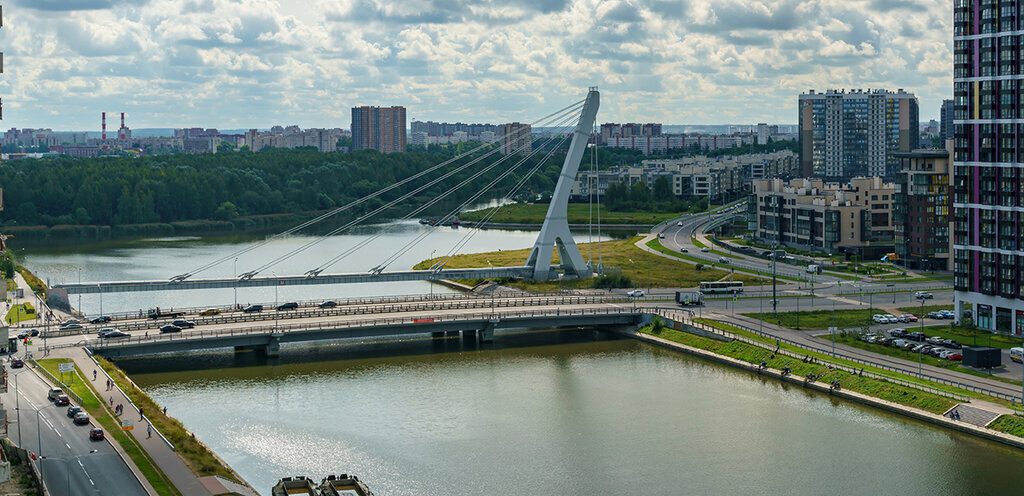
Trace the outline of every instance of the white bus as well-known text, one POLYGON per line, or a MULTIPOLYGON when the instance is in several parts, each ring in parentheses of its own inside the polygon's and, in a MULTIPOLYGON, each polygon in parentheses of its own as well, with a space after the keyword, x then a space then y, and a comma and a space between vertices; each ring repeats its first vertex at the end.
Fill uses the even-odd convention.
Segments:
POLYGON ((1010 357, 1012 361, 1020 363, 1024 360, 1024 348, 1020 347, 1015 347, 1010 349, 1010 357))
POLYGON ((742 293, 744 285, 742 281, 718 281, 716 282, 701 282, 699 288, 701 292, 706 294, 723 293, 742 293))

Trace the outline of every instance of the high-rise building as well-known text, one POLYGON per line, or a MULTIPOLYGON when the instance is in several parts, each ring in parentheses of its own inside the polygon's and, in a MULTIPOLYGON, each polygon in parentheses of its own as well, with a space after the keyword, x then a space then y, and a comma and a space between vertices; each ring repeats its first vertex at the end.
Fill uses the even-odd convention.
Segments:
POLYGON ((532 152, 532 129, 530 124, 515 123, 503 124, 498 126, 497 134, 500 140, 500 152, 504 155, 508 155, 518 153, 522 155, 526 155, 532 152))
POLYGON ((954 80, 954 297, 957 320, 970 316, 979 328, 1024 334, 1024 146, 1019 137, 1024 127, 1024 107, 1020 98, 1024 69, 1018 61, 1022 42, 1019 29, 1024 25, 1024 12, 991 0, 957 0, 954 4, 954 80))
POLYGON ((939 137, 944 142, 949 139, 953 139, 954 106, 953 100, 943 100, 941 108, 939 137))
POLYGON ((406 148, 406 109, 400 106, 394 107, 382 107, 363 106, 352 108, 352 121, 351 125, 352 137, 352 150, 369 149, 375 149, 381 152, 404 152, 406 148))
POLYGON ((758 139, 757 144, 762 145, 767 144, 768 134, 768 127, 767 123, 757 123, 757 137, 758 139))
POLYGON ((914 94, 899 90, 895 92, 877 89, 842 91, 829 90, 824 93, 816 93, 813 89, 808 93, 799 95, 799 135, 802 174, 806 177, 817 176, 832 180, 864 176, 892 177, 898 169, 898 159, 893 155, 898 152, 908 152, 919 147, 919 118, 918 101, 914 94))
POLYGON ((900 170, 895 179, 895 200, 893 204, 893 220, 895 228, 895 252, 899 257, 897 262, 908 268, 923 270, 952 270, 952 238, 950 230, 952 215, 950 192, 952 172, 950 156, 953 143, 949 141, 946 149, 923 149, 897 154, 900 164, 900 170))

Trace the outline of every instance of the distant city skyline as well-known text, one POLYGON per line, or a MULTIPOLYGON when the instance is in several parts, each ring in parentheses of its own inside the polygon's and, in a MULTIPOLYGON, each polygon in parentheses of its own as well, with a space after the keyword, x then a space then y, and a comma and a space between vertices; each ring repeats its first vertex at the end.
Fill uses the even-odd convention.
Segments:
POLYGON ((502 3, 451 1, 409 5, 376 0, 324 0, 296 3, 264 0, 5 0, 4 29, 0 31, 0 49, 5 55, 5 72, 0 78, 0 94, 5 102, 3 126, 98 131, 100 112, 127 112, 129 128, 211 127, 237 129, 286 123, 307 127, 350 127, 350 107, 363 105, 406 106, 409 121, 530 122, 583 97, 589 85, 603 90, 599 122, 652 122, 712 125, 797 122, 795 96, 810 89, 903 88, 920 97, 921 122, 939 118, 942 100, 952 97, 951 1, 945 0, 886 1, 855 0, 834 4, 820 0, 681 0, 677 1, 517 0, 502 3))

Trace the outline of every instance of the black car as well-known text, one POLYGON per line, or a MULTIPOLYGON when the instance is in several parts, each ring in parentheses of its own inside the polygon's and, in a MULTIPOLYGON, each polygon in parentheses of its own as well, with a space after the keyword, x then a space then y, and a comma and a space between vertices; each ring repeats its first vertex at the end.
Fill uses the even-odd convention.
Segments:
POLYGON ((173 320, 172 325, 183 329, 186 328, 194 328, 196 324, 194 322, 186 320, 173 320))
POLYGON ((90 320, 91 324, 97 324, 106 323, 111 321, 111 317, 107 316, 101 316, 90 320))
POLYGON ((335 301, 331 301, 329 300, 330 301, 325 301, 319 304, 319 308, 333 308, 337 306, 337 304, 335 301))
POLYGON ((257 305, 252 305, 248 306, 243 309, 243 312, 248 313, 253 313, 262 312, 263 310, 263 306, 261 305, 255 304, 257 305))
POLYGON ((172 333, 179 332, 183 329, 182 328, 175 325, 165 325, 160 328, 160 333, 172 333))
POLYGON ((67 416, 70 418, 74 418, 74 416, 78 413, 82 411, 82 407, 78 406, 70 406, 67 410, 67 416))
POLYGON ((31 337, 32 336, 35 337, 35 336, 39 336, 40 332, 38 329, 31 329, 27 331, 31 337))
POLYGON ((920 342, 924 340, 925 336, 922 332, 918 331, 908 333, 907 338, 909 339, 920 342))
POLYGON ((277 310, 279 311, 292 310, 296 310, 298 307, 298 303, 294 302, 286 302, 288 303, 284 303, 277 306, 277 310))
POLYGON ((62 394, 57 397, 54 402, 56 406, 66 406, 70 405, 70 401, 68 397, 68 396, 62 394))
POLYGON ((20 368, 24 367, 24 364, 23 360, 19 359, 14 359, 11 364, 11 368, 20 368))
POLYGON ((99 336, 100 338, 111 339, 123 338, 130 337, 130 334, 119 330, 111 330, 99 336))

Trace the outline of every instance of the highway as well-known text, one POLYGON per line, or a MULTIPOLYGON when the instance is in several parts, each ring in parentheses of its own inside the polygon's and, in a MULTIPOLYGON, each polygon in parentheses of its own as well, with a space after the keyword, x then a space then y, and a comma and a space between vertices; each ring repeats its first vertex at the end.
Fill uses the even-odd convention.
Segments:
POLYGON ((28 368, 10 369, 10 390, 3 394, 3 402, 7 407, 10 421, 8 437, 26 450, 40 456, 40 470, 50 494, 55 496, 104 495, 121 496, 146 495, 147 493, 126 464, 108 441, 90 441, 89 432, 93 425, 75 425, 66 414, 67 407, 58 407, 47 399, 48 385, 34 372, 28 368))

